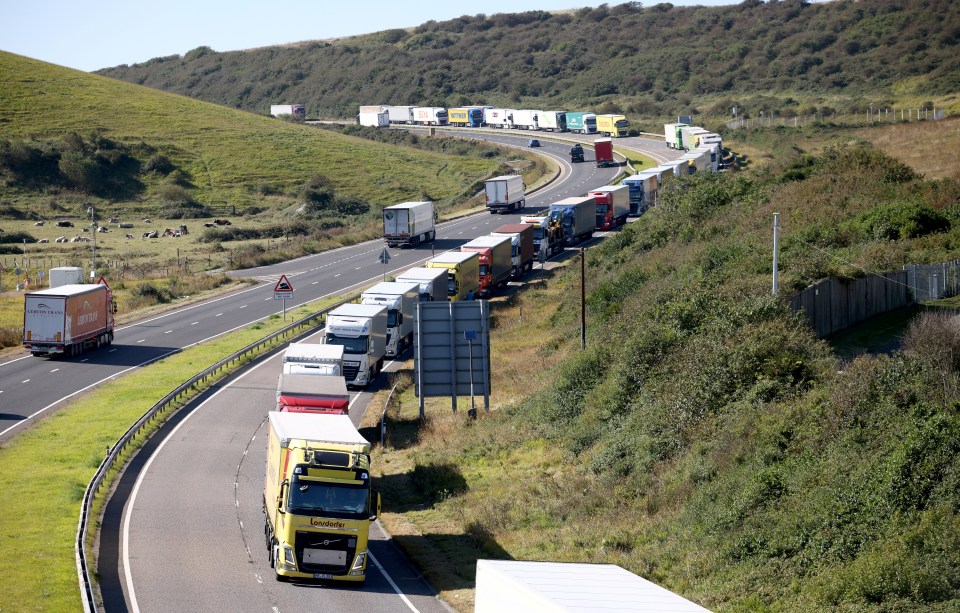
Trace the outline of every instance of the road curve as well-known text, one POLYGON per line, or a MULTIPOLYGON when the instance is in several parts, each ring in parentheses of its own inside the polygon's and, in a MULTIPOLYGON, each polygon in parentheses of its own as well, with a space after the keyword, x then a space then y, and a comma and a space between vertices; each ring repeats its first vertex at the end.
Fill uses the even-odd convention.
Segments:
MULTIPOLYGON (((126 609, 137 611, 208 608, 250 610, 423 611, 445 611, 419 576, 380 532, 374 529, 371 551, 383 570, 374 564, 363 589, 278 584, 273 580, 263 541, 262 487, 264 459, 263 428, 266 412, 273 406, 278 366, 268 359, 206 397, 198 407, 186 409, 171 422, 165 437, 156 437, 125 473, 115 495, 109 502, 101 532, 98 572, 107 610, 126 609)), ((558 199, 584 193, 590 187, 607 183, 618 169, 594 169, 592 164, 569 165, 564 159, 568 145, 546 145, 542 151, 568 165, 566 178, 528 200, 528 209, 536 209, 558 199)), ((286 273, 296 289, 340 278, 344 262, 319 255, 240 273, 268 280, 286 273)), ((518 217, 483 214, 444 224, 437 236, 441 247, 452 248, 518 217)), ((392 270, 400 270, 430 258, 433 248, 394 250, 391 264, 401 260, 392 270)), ((356 422, 362 414, 368 394, 361 394, 350 410, 356 422)), ((373 261, 383 244, 376 241, 363 247, 373 261)), ((369 267, 360 275, 371 281, 369 267)))

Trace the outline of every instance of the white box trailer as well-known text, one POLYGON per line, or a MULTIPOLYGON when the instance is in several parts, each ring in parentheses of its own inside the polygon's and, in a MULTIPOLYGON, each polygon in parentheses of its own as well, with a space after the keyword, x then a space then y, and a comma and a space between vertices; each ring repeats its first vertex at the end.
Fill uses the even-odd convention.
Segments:
POLYGON ((36 356, 55 354, 77 355, 87 348, 96 348, 106 344, 111 344, 114 336, 114 316, 116 308, 111 289, 104 283, 94 284, 72 284, 30 292, 24 295, 22 345, 36 356))
POLYGON ((681 177, 690 175, 689 168, 689 161, 682 158, 680 159, 672 160, 662 163, 661 166, 672 170, 675 177, 681 177))
POLYGON ((433 203, 429 201, 407 202, 383 208, 383 239, 389 247, 409 246, 413 248, 423 242, 429 242, 435 239, 435 216, 433 203))
POLYGON ((567 131, 565 117, 565 112, 561 111, 538 111, 540 129, 542 130, 554 132, 562 132, 567 131))
POLYGON ((390 105, 382 107, 388 113, 388 117, 391 124, 401 124, 410 125, 414 124, 413 106, 389 106, 390 105))
POLYGON ((516 111, 512 109, 498 108, 486 108, 484 111, 484 120, 487 125, 494 128, 511 129, 515 127, 513 116, 516 111))
POLYGON ((525 187, 521 175, 505 175, 488 179, 485 184, 486 209, 491 213, 506 213, 524 208, 525 204, 525 187))
POLYGON ((676 171, 674 167, 662 165, 651 169, 648 171, 654 173, 657 178, 657 192, 658 198, 660 192, 664 187, 666 185, 676 179, 676 171))
POLYGON ((528 130, 539 130, 539 112, 535 110, 516 110, 513 114, 513 122, 516 128, 528 130))
POLYGON ((413 267, 397 275, 394 281, 401 282, 413 282, 419 284, 419 301, 448 301, 447 284, 448 274, 446 269, 439 268, 413 267))
POLYGON ((440 126, 448 124, 448 116, 446 108, 442 107, 413 107, 414 123, 422 125, 427 125, 440 126))
POLYGON ((681 132, 682 128, 688 127, 688 124, 682 123, 672 123, 668 124, 664 124, 664 129, 665 141, 668 147, 675 149, 682 149, 682 137, 681 132))
POLYGON ((284 105, 271 105, 270 110, 270 114, 276 117, 284 115, 290 115, 300 119, 305 119, 305 107, 301 104, 286 104, 284 105))
POLYGON ((342 376, 343 354, 343 345, 330 345, 315 343, 297 342, 290 344, 284 352, 282 358, 283 373, 294 374, 304 374, 342 376))
POLYGON ((83 269, 79 267, 57 267, 49 269, 49 283, 49 288, 53 288, 65 285, 78 285, 83 283, 83 269))
POLYGON ((360 126, 377 127, 388 127, 390 124, 388 113, 382 111, 380 112, 360 112, 358 116, 358 122, 360 126))
POLYGON ((714 147, 708 144, 706 144, 696 148, 694 152, 703 152, 706 157, 706 170, 716 173, 719 169, 719 158, 714 147))
POLYGON ((712 134, 707 130, 698 126, 688 126, 680 129, 681 139, 680 148, 688 151, 694 149, 696 146, 696 137, 699 135, 703 135, 712 134))
POLYGON ((477 560, 474 613, 504 613, 518 611, 544 613, 592 613, 598 611, 676 613, 709 613, 709 610, 658 585, 613 564, 597 564, 491 560, 477 560))
POLYGON ((361 304, 385 306, 388 310, 386 345, 386 357, 396 357, 405 351, 407 347, 412 346, 415 306, 419 299, 419 283, 411 282, 380 282, 361 293, 361 304))

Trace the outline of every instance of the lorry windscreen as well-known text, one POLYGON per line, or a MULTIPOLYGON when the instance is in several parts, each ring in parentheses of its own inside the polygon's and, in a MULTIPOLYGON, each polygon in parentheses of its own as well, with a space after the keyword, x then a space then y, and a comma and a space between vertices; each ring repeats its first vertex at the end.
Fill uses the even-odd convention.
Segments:
POLYGON ((364 485, 353 486, 302 480, 295 476, 289 490, 288 511, 298 515, 361 519, 369 516, 369 489, 364 485))
POLYGON ((397 309, 388 309, 387 327, 390 328, 395 327, 399 324, 397 322, 398 318, 397 316, 399 312, 397 309))
POLYGON ((533 231, 534 239, 538 241, 544 239, 544 230, 542 226, 535 226, 533 231))
POLYGON ((338 336, 337 335, 328 333, 325 339, 325 344, 343 345, 345 354, 366 354, 368 350, 367 347, 368 336, 363 336, 355 338, 338 336))

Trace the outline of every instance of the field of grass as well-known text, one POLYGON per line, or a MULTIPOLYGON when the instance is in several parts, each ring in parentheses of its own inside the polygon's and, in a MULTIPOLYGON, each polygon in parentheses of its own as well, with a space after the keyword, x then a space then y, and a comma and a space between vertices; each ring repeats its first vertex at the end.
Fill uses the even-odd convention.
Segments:
POLYGON ((130 143, 145 143, 168 155, 177 165, 187 170, 197 187, 199 201, 212 205, 235 205, 240 209, 264 203, 257 190, 265 183, 278 192, 292 191, 317 172, 325 174, 338 192, 343 191, 368 202, 387 205, 429 194, 439 200, 455 193, 496 167, 496 160, 452 156, 380 144, 239 111, 87 73, 80 72, 7 53, 0 53, 0 70, 5 76, 0 85, 4 105, 0 110, 0 138, 61 138, 72 131, 84 135, 96 130, 114 139, 130 143))
MULTIPOLYGON (((90 391, 21 433, 0 447, 0 487, 8 500, 0 508, 0 567, 4 588, 0 593, 0 611, 32 610, 45 611, 80 610, 81 606, 73 548, 82 497, 86 487, 101 462, 106 447, 116 442, 120 435, 158 400, 192 376, 230 354, 288 324, 276 315, 242 330, 171 356, 90 391)), ((304 317, 338 300, 331 298, 308 305, 303 305, 287 314, 291 321, 304 317)), ((108 486, 101 489, 101 496, 109 490, 108 486)))

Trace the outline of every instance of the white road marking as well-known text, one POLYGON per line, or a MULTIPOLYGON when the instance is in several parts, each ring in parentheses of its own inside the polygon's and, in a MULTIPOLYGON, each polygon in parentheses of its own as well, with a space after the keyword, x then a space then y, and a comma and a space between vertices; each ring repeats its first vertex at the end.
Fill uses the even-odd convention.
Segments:
POLYGON ((56 372, 60 370, 59 368, 55 368, 50 371, 52 373, 56 372))
POLYGON ((246 305, 243 305, 239 307, 240 309, 247 308, 248 305, 244 304, 246 305))
POLYGON ((172 333, 173 330, 167 330, 169 331, 165 331, 164 334, 168 334, 172 333))
POLYGON ((191 326, 196 325, 200 322, 196 321, 195 321, 190 324, 191 326))
POLYGON ((223 315, 222 311, 221 313, 216 314, 215 317, 218 317, 223 315))
POLYGON ((419 613, 419 611, 401 591, 400 589, 385 570, 379 562, 368 549, 368 556, 401 599, 408 607, 412 612, 419 613))
POLYGON ((32 379, 27 379, 20 382, 23 384, 27 383, 32 379))
POLYGON ((137 343, 141 343, 145 342, 146 339, 142 339, 138 341, 137 342, 137 343))

